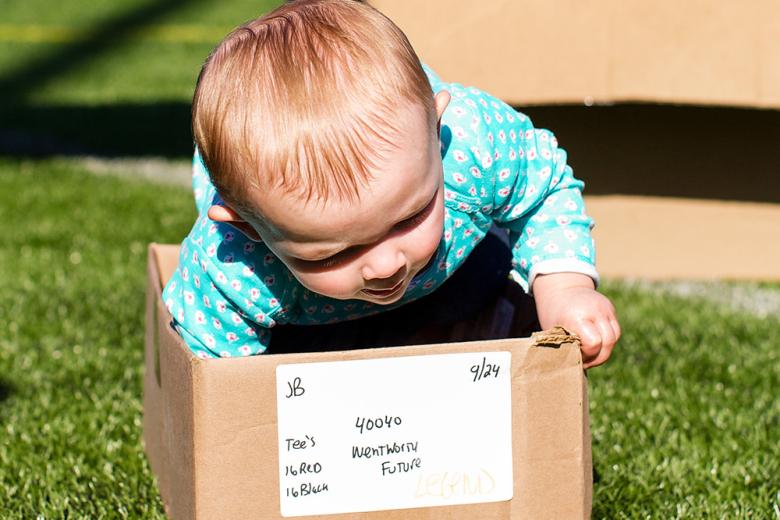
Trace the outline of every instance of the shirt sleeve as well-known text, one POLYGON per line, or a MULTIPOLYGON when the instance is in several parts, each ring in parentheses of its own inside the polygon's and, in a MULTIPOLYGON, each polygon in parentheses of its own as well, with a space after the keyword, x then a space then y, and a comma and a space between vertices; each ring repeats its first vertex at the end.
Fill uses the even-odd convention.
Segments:
POLYGON ((567 155, 550 131, 534 128, 528 117, 493 97, 475 89, 469 89, 470 103, 466 103, 474 114, 473 120, 479 124, 478 145, 483 176, 483 209, 498 226, 507 229, 513 258, 513 278, 527 290, 531 291, 536 275, 563 272, 575 272, 589 275, 597 285, 599 278, 595 266, 595 252, 591 232, 594 222, 586 213, 582 196, 583 182, 574 177, 572 169, 567 163, 567 155))
POLYGON ((204 358, 247 356, 266 352, 271 340, 271 329, 275 324, 271 311, 261 309, 262 302, 272 296, 253 286, 243 298, 243 285, 247 285, 253 273, 244 266, 217 265, 209 261, 208 254, 186 239, 180 251, 179 265, 164 289, 163 300, 173 319, 173 326, 196 356, 204 358))

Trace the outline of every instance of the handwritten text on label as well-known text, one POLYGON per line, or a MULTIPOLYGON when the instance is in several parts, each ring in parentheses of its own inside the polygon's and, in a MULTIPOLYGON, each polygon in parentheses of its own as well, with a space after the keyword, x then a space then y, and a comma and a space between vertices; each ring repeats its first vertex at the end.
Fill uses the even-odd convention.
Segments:
POLYGON ((513 493, 512 454, 511 353, 506 351, 406 356, 346 361, 318 362, 278 365, 276 372, 279 456, 280 510, 282 516, 322 515, 510 500, 513 493))

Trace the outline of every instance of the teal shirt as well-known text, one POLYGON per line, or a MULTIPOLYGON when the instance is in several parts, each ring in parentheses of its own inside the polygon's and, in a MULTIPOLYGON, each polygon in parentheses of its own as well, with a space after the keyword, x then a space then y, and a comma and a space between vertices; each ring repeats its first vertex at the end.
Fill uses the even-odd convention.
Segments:
POLYGON ((479 90, 441 81, 430 69, 425 68, 433 91, 447 90, 453 96, 441 120, 441 149, 445 189, 444 232, 433 261, 413 279, 400 301, 386 306, 355 300, 336 300, 305 289, 282 263, 263 243, 251 241, 231 226, 209 220, 207 212, 210 205, 221 202, 197 151, 194 158, 193 184, 199 217, 181 247, 178 267, 164 289, 162 298, 173 318, 173 325, 196 355, 206 358, 253 355, 267 351, 275 324, 315 325, 350 320, 395 308, 435 291, 462 263, 494 224, 508 230, 513 265, 512 278, 527 290, 536 275, 557 272, 577 272, 587 274, 597 282, 594 247, 590 232, 594 222, 586 214, 581 194, 583 183, 575 178, 552 132, 534 128, 529 118, 499 100, 479 90))

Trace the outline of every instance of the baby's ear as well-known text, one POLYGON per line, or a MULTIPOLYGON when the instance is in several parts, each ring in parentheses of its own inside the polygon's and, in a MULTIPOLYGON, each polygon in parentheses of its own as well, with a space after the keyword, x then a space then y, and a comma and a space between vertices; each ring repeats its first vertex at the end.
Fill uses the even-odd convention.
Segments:
POLYGON ((262 239, 255 229, 247 222, 234 210, 228 206, 218 205, 211 205, 208 211, 208 216, 211 220, 231 225, 251 240, 262 243, 262 239))
POLYGON ((434 96, 434 102, 437 115, 437 120, 440 122, 446 108, 451 100, 451 96, 449 92, 445 90, 442 90, 437 92, 434 96))

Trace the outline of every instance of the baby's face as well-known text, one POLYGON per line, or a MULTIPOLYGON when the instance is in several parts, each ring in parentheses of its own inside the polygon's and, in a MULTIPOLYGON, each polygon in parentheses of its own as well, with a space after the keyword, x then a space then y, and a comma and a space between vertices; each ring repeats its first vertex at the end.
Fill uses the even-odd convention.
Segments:
POLYGON ((294 195, 278 193, 263 197, 261 204, 265 219, 254 226, 266 244, 286 265, 302 285, 319 294, 338 299, 358 299, 380 304, 390 304, 400 299, 414 276, 427 265, 437 249, 443 234, 444 207, 442 166, 438 136, 431 130, 423 117, 415 111, 398 124, 405 132, 399 139, 397 151, 377 162, 377 167, 371 170, 373 178, 366 187, 361 187, 360 199, 353 202, 334 200, 323 203, 314 201, 307 203, 294 195))

